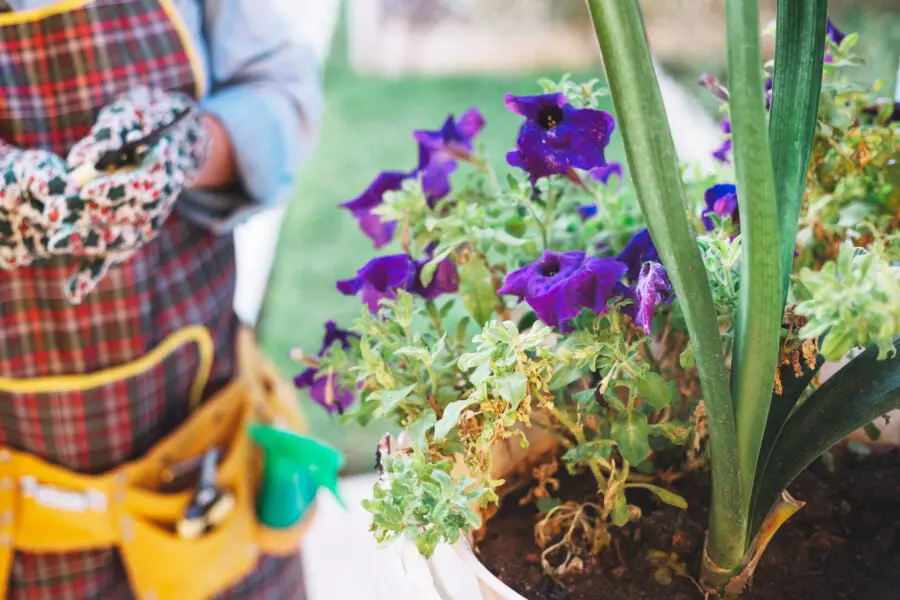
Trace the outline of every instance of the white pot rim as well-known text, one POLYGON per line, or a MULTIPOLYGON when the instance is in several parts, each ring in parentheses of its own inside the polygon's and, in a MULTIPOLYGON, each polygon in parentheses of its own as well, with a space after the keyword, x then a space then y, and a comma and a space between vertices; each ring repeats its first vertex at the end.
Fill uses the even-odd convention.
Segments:
POLYGON ((478 558, 474 551, 470 542, 466 536, 462 536, 453 546, 455 552, 469 569, 474 573, 480 584, 489 588, 503 600, 530 600, 519 594, 498 578, 485 567, 478 558))

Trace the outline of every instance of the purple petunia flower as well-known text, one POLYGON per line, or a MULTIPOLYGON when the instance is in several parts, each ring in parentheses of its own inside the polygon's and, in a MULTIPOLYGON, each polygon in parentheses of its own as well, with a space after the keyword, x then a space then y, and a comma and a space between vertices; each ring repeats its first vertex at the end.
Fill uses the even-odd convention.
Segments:
POLYGON ((457 159, 467 159, 471 156, 472 141, 484 126, 485 121, 478 109, 472 108, 457 120, 451 114, 440 129, 436 131, 419 130, 413 133, 419 144, 419 165, 416 174, 421 174, 423 189, 430 202, 438 200, 450 193, 449 177, 457 169, 457 159))
POLYGON ((613 297, 620 280, 626 270, 625 265, 613 259, 589 256, 580 251, 557 253, 546 250, 538 261, 508 274, 498 293, 517 296, 520 301, 524 299, 543 323, 551 327, 560 326, 566 327, 569 320, 579 315, 582 309, 588 309, 604 315, 609 300, 613 297))
POLYGON ((715 226, 709 215, 714 214, 722 218, 730 217, 733 223, 739 224, 739 210, 737 198, 736 186, 732 184, 716 184, 706 190, 704 196, 706 204, 706 208, 701 216, 704 226, 707 231, 711 231, 715 226))
POLYGON ((356 277, 338 282, 336 287, 343 295, 355 295, 361 292, 362 301, 366 304, 371 312, 377 313, 382 299, 396 299, 398 290, 402 289, 426 299, 433 299, 445 293, 456 291, 458 287, 458 278, 455 263, 449 258, 442 261, 436 269, 434 277, 428 286, 422 286, 420 277, 422 268, 431 258, 415 261, 405 254, 397 254, 372 259, 358 271, 356 277))
POLYGON ((572 106, 563 94, 554 93, 534 96, 522 96, 506 95, 504 99, 507 110, 525 117, 525 121, 519 131, 516 149, 507 154, 507 163, 527 171, 533 185, 541 178, 557 174, 574 177, 572 168, 589 170, 606 165, 605 152, 614 128, 614 120, 607 112, 591 109, 579 109, 572 106))
POLYGON ((635 285, 627 290, 626 296, 634 302, 624 307, 623 312, 632 318, 633 322, 644 329, 645 333, 649 335, 656 306, 671 301, 672 297, 672 287, 664 267, 659 262, 652 261, 643 263, 635 285))
POLYGON ((330 373, 320 374, 318 368, 310 367, 294 378, 294 385, 299 389, 307 389, 311 399, 330 413, 336 413, 343 414, 344 410, 354 401, 354 394, 346 386, 336 383, 334 374, 330 373))
POLYGON ((644 228, 635 234, 620 253, 616 256, 616 260, 622 262, 627 268, 627 277, 629 281, 635 281, 638 277, 641 271, 643 264, 648 261, 659 261, 659 255, 650 235, 648 229, 644 228))
POLYGON ((836 28, 830 17, 827 20, 827 36, 834 44, 839 45, 842 43, 846 36, 843 32, 836 28))
POLYGON ((609 185, 609 180, 611 176, 616 175, 620 181, 623 176, 623 169, 621 163, 614 161, 607 164, 590 170, 590 174, 596 181, 600 181, 605 185, 609 185))
MULTIPOLYGON (((299 389, 309 389, 310 398, 329 412, 342 413, 354 401, 354 395, 347 387, 336 383, 333 374, 326 374, 320 375, 318 368, 310 367, 294 378, 294 385, 299 389)), ((351 348, 350 339, 360 337, 356 334, 338 328, 334 321, 328 321, 325 325, 326 330, 318 356, 322 357, 335 342, 339 342, 343 349, 351 348)))
POLYGON ((383 221, 381 217, 372 211, 383 203, 383 196, 386 191, 400 190, 403 181, 411 175, 404 173, 391 171, 387 171, 379 174, 364 192, 358 198, 340 205, 352 213, 357 220, 361 229, 373 242, 376 249, 392 241, 397 221, 383 221))
POLYGON ((712 155, 715 159, 724 164, 731 164, 731 156, 732 144, 730 120, 724 119, 721 124, 723 132, 725 136, 721 146, 712 153, 712 155))
POLYGON ((587 204, 579 206, 578 210, 580 215, 583 220, 589 219, 597 215, 598 211, 598 208, 596 204, 587 204))
POLYGON ((395 299, 397 290, 408 288, 414 267, 410 258, 405 253, 374 258, 357 271, 357 276, 351 279, 339 281, 336 288, 344 295, 355 295, 361 292, 361 300, 368 306, 370 311, 374 313, 378 311, 379 305, 383 298, 395 299))

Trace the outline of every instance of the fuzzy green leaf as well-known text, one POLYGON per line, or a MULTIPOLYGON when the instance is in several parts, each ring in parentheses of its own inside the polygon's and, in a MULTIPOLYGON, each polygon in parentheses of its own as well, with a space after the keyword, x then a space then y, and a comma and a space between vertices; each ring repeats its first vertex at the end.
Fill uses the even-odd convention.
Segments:
POLYGON ((676 389, 676 383, 673 381, 666 381, 658 373, 650 372, 637 382, 637 391, 647 402, 655 408, 661 410, 670 405, 677 398, 676 389))
MULTIPOLYGON (((878 360, 878 349, 868 348, 829 379, 796 409, 785 424, 771 452, 768 463, 761 475, 753 497, 751 532, 757 531, 781 492, 818 457, 851 433, 882 415, 900 407, 900 352, 888 360, 878 360)), ((895 338, 895 348, 900 344, 900 338, 895 338)))
POLYGON ((460 268, 460 278, 459 291, 467 310, 479 326, 483 326, 492 316, 497 296, 494 288, 491 274, 483 259, 477 255, 471 257, 469 261, 460 268))
POLYGON ((631 483, 626 484, 626 488, 640 488, 648 490, 658 497, 661 501, 667 504, 680 509, 686 509, 688 505, 687 501, 681 496, 675 493, 655 485, 642 483, 631 483))
POLYGON ((472 397, 450 403, 444 410, 443 414, 435 425, 434 436, 435 441, 442 441, 457 424, 461 414, 465 409, 476 401, 478 395, 473 395, 472 397))
POLYGON ((616 443, 619 451, 630 464, 636 465, 643 461, 650 452, 649 439, 649 426, 647 416, 639 411, 630 411, 617 416, 611 425, 610 436, 616 443))
POLYGON ((516 410, 526 396, 527 390, 527 382, 525 376, 519 372, 515 372, 495 379, 495 390, 503 399, 510 403, 512 410, 516 410))
POLYGON ((413 384, 397 390, 380 390, 371 394, 368 399, 380 402, 375 412, 375 416, 384 416, 394 409, 409 396, 417 385, 413 384))

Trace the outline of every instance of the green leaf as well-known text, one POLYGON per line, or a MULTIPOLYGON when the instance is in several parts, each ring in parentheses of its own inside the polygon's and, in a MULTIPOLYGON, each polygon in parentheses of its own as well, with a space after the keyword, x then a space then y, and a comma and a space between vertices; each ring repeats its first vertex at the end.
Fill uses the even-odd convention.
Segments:
POLYGON ((560 505, 560 500, 554 497, 541 497, 536 500, 536 506, 539 511, 545 513, 560 505))
POLYGON ((817 121, 822 82, 822 74, 826 34, 827 0, 778 0, 777 12, 775 62, 776 66, 773 85, 773 97, 769 127, 780 233, 780 253, 783 302, 786 297, 789 284, 802 198, 804 193, 817 121))
POLYGON ((644 378, 640 379, 637 383, 637 390, 639 395, 655 408, 661 410, 667 407, 673 403, 677 396, 676 391, 676 382, 672 381, 667 381, 658 374, 651 371, 646 374, 644 378))
POLYGON ((613 440, 594 440, 580 443, 566 451, 562 460, 573 463, 589 463, 599 458, 605 460, 610 458, 613 445, 613 440))
POLYGON ((444 410, 443 414, 436 424, 434 434, 434 440, 437 442, 444 440, 449 433, 457 424, 463 410, 475 402, 476 395, 472 397, 450 403, 444 410))
POLYGON ((524 375, 518 371, 513 373, 496 378, 494 383, 496 392, 505 400, 510 403, 512 410, 516 410, 526 396, 527 390, 527 381, 524 375))
POLYGON ((596 387, 592 387, 588 389, 579 392, 571 393, 571 398, 581 405, 586 405, 591 403, 595 401, 597 389, 596 387))
POLYGON ((409 396, 417 385, 413 384, 396 390, 380 390, 371 394, 368 399, 380 402, 375 412, 375 416, 384 416, 394 409, 409 396))
POLYGON ((409 425, 409 433, 411 443, 419 447, 425 447, 427 444, 427 431, 435 425, 437 421, 436 415, 433 409, 429 408, 414 421, 409 425))
POLYGON ((640 488, 648 490, 658 497, 661 501, 667 504, 680 509, 686 509, 688 505, 687 501, 679 495, 663 488, 651 484, 639 483, 629 483, 624 487, 629 488, 640 488))
MULTIPOLYGON (((735 171, 742 240, 742 250, 739 297, 733 350, 731 387, 736 415, 739 468, 743 493, 742 521, 747 512, 773 388, 783 316, 782 304, 781 267, 779 255, 779 227, 772 159, 769 144, 763 81, 758 2, 754 0, 726 0, 726 19, 728 42, 728 74, 735 171)), ((712 557, 718 566, 730 569, 733 565, 724 565, 712 557)))
POLYGON ((491 274, 483 259, 477 255, 473 255, 467 263, 460 268, 460 277, 459 292, 466 308, 477 324, 482 327, 492 316, 496 299, 496 295, 491 274))
POLYGON ((637 2, 617 0, 587 0, 600 48, 617 119, 617 129, 622 133, 629 167, 642 211, 682 309, 695 354, 699 377, 709 416, 712 477, 716 482, 712 492, 711 511, 714 533, 707 548, 710 558, 721 566, 738 565, 744 554, 744 509, 737 450, 734 412, 719 327, 708 278, 685 207, 687 206, 680 167, 637 2))
POLYGON ((650 451, 649 440, 649 426, 647 416, 639 411, 630 411, 618 415, 611 425, 610 436, 616 443, 620 454, 631 464, 637 464, 644 460, 650 451))
POLYGON ((623 491, 620 491, 615 497, 613 506, 610 517, 614 525, 621 527, 628 523, 630 519, 630 514, 625 496, 623 491))
MULTIPOLYGON (((878 361, 878 350, 873 347, 860 354, 830 378, 795 410, 785 424, 773 448, 768 462, 758 479, 751 509, 751 532, 756 532, 781 493, 804 470, 817 458, 854 431, 900 406, 900 352, 890 359, 878 361)), ((895 347, 900 346, 900 336, 894 340, 895 347)))

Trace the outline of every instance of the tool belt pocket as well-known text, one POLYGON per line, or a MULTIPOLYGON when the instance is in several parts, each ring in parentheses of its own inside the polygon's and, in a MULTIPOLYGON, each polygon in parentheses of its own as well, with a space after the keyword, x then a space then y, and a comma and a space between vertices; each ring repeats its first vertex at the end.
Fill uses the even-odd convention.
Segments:
POLYGON ((53 553, 117 547, 137 598, 167 600, 202 600, 213 597, 241 580, 254 569, 261 555, 288 554, 297 550, 310 518, 309 512, 295 526, 272 530, 257 522, 256 495, 262 472, 262 457, 246 431, 252 422, 276 423, 298 432, 305 427, 290 386, 282 382, 256 349, 248 332, 242 332, 238 344, 241 366, 240 376, 197 409, 185 423, 140 459, 101 475, 82 475, 51 464, 29 454, 0 448, 0 597, 6 597, 5 587, 14 551, 53 553), (212 447, 220 451, 221 459, 216 468, 216 484, 234 500, 228 513, 207 532, 190 539, 178 534, 178 526, 194 497, 194 486, 178 489, 179 467, 196 463, 212 447))

